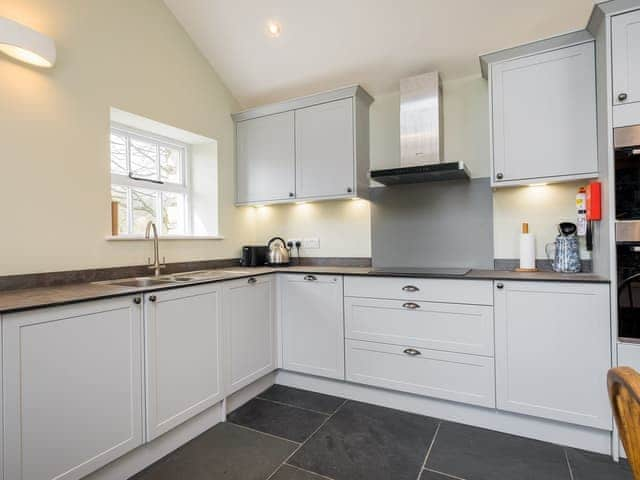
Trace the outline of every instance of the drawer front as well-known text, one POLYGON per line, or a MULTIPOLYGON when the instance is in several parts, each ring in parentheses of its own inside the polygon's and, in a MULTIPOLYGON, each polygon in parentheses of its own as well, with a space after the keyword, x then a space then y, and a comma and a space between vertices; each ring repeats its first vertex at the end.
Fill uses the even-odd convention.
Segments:
POLYGON ((416 300, 436 302, 487 305, 493 305, 492 281, 480 280, 433 279, 387 277, 366 277, 346 276, 344 280, 344 296, 410 300, 416 300))
POLYGON ((409 302, 401 300, 388 300, 345 297, 345 336, 350 339, 399 345, 409 345, 436 350, 489 356, 493 356, 493 308, 488 306, 434 303, 430 302, 409 302))
POLYGON ((352 340, 346 340, 346 379, 350 381, 400 391, 491 408, 495 408, 495 393, 494 362, 492 358, 413 348, 406 346, 397 346, 352 340))

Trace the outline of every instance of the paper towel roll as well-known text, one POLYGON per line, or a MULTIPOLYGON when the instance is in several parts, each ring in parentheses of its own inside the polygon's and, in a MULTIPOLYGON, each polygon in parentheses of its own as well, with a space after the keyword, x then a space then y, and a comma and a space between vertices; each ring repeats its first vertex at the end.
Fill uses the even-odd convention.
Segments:
POLYGON ((534 269, 536 265, 535 266, 536 255, 535 238, 533 234, 527 233, 522 233, 520 237, 520 269, 534 269))

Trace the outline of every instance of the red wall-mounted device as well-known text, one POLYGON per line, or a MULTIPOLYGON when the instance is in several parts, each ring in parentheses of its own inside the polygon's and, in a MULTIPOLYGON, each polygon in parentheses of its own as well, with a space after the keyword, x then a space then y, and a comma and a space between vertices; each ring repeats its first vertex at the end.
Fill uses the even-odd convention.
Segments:
POLYGON ((602 220, 602 183, 594 181, 588 184, 586 188, 586 216, 588 221, 598 221, 602 220))

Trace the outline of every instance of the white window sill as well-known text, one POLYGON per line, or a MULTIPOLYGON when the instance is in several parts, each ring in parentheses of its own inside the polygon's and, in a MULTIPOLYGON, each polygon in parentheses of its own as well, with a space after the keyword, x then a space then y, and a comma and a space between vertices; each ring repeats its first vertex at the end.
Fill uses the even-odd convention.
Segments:
MULTIPOLYGON (((223 236, 215 235, 159 235, 159 240, 222 240, 225 238, 223 236)), ((148 241, 151 239, 146 239, 144 235, 122 235, 120 236, 109 236, 105 237, 105 240, 110 241, 148 241)))

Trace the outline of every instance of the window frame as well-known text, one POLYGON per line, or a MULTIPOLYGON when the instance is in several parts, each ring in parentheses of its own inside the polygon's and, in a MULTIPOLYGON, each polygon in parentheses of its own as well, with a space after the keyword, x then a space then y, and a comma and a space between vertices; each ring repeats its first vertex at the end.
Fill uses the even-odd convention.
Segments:
MULTIPOLYGON (((109 132, 109 166, 111 181, 110 190, 115 186, 127 187, 127 232, 118 236, 135 238, 141 235, 133 232, 133 206, 131 188, 149 191, 158 192, 155 209, 156 213, 154 221, 158 227, 160 236, 172 237, 191 236, 193 231, 193 225, 191 167, 191 150, 189 144, 167 137, 114 122, 111 122, 109 132), (181 151, 182 175, 182 183, 166 182, 159 184, 149 180, 137 180, 126 174, 112 173, 111 168, 111 133, 126 137, 126 170, 131 173, 131 139, 152 143, 159 147, 163 146, 181 151), (184 232, 178 233, 162 233, 162 192, 184 194, 184 232)), ((160 169, 159 157, 157 168, 160 169)))

